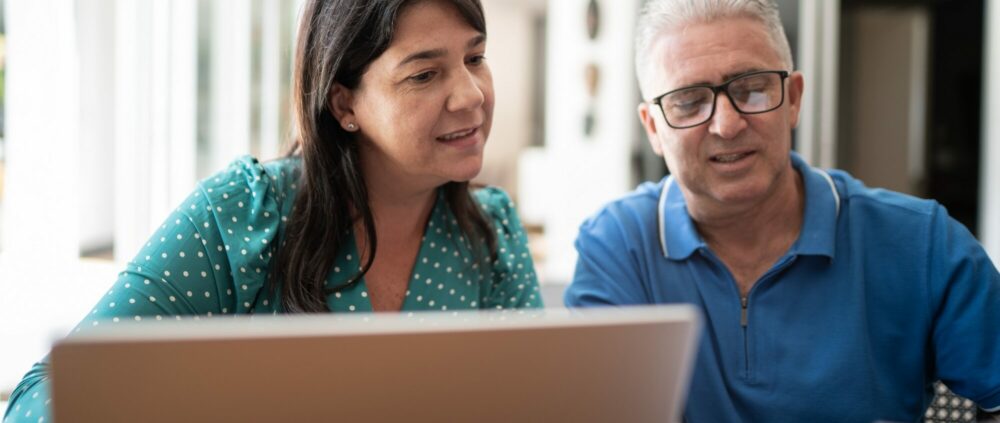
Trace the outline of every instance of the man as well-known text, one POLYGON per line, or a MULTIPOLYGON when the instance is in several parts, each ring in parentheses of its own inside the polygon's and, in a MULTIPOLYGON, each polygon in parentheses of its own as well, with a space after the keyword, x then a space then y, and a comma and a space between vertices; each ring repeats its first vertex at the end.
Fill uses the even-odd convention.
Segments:
POLYGON ((803 95, 803 75, 793 71, 790 50, 773 0, 651 0, 640 18, 636 48, 638 77, 645 100, 637 110, 654 152, 663 156, 672 174, 657 184, 646 183, 624 198, 612 203, 582 225, 577 242, 579 258, 574 279, 565 296, 568 305, 577 307, 658 303, 694 303, 702 308, 706 322, 685 414, 688 422, 776 421, 823 422, 917 421, 933 397, 931 385, 937 379, 990 412, 1000 411, 1000 275, 974 237, 936 202, 868 188, 845 172, 814 169, 789 150, 803 95))

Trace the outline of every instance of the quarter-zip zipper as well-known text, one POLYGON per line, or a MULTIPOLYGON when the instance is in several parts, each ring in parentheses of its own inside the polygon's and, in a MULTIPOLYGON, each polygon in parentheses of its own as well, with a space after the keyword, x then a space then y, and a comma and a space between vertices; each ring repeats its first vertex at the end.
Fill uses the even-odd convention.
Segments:
POLYGON ((746 330, 748 323, 747 311, 748 303, 748 298, 744 296, 741 299, 741 308, 742 306, 741 314, 741 318, 740 323, 743 329, 746 330))
POLYGON ((716 257, 709 249, 703 248, 706 257, 717 266, 724 270, 728 274, 733 287, 739 295, 741 308, 740 323, 743 335, 744 347, 744 378, 748 381, 752 381, 751 372, 751 361, 749 355, 749 332, 748 328, 749 322, 748 316, 749 298, 758 287, 760 285, 765 282, 775 274, 788 267, 791 263, 795 261, 796 256, 786 256, 757 280, 745 296, 740 294, 735 279, 732 274, 721 260, 716 257))
POLYGON ((749 376, 749 343, 747 330, 748 324, 748 296, 741 296, 741 314, 740 323, 743 331, 744 349, 745 374, 749 376))
POLYGON ((759 286, 767 281, 776 274, 786 268, 795 261, 796 256, 786 256, 757 280, 745 296, 740 296, 741 311, 740 322, 743 333, 744 347, 744 352, 745 376, 748 380, 752 380, 750 368, 749 344, 748 317, 749 297, 759 286))

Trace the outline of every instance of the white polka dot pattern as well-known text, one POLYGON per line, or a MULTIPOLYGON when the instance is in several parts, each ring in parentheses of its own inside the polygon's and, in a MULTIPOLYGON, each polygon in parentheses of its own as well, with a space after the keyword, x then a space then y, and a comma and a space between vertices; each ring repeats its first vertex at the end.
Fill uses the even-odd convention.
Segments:
POLYGON ((936 395, 932 401, 930 406, 925 410, 924 417, 924 423, 958 423, 973 422, 977 421, 977 407, 971 400, 960 397, 951 392, 942 382, 935 382, 934 387, 936 395))
MULTIPOLYGON (((496 309, 542 307, 542 301, 533 265, 527 246, 527 239, 512 202, 502 190, 491 186, 474 192, 474 197, 495 229, 497 240, 497 260, 489 261, 485 249, 476 255, 470 242, 464 235, 441 192, 431 214, 412 273, 402 308, 407 311, 416 310, 439 311, 469 309, 496 309)), ((364 279, 359 282, 328 297, 327 305, 333 312, 372 311, 364 279)), ((360 265, 353 234, 345 239, 346 254, 341 256, 328 276, 327 287, 333 288, 343 286, 353 277, 360 265), (355 269, 347 273, 342 269, 355 269)))
MULTIPOLYGON (((229 168, 201 182, 195 192, 160 226, 98 303, 73 332, 98 326, 161 320, 208 317, 231 314, 280 312, 280 300, 272 296, 266 284, 272 249, 290 213, 296 191, 300 160, 293 158, 261 164, 249 156, 236 160, 229 168)), ((440 194, 428 222, 403 305, 405 311, 423 310, 500 309, 543 306, 524 231, 509 197, 499 188, 484 188, 473 194, 494 229, 497 239, 497 260, 489 260, 484 251, 475 251, 440 194)), ((44 360, 33 367, 13 392, 5 422, 44 421, 49 414, 47 364, 44 360)), ((359 312, 372 310, 369 296, 364 281, 328 297, 328 305, 333 312, 359 312)), ((343 252, 328 274, 327 286, 340 286, 360 268, 353 234, 347 233, 343 252)))

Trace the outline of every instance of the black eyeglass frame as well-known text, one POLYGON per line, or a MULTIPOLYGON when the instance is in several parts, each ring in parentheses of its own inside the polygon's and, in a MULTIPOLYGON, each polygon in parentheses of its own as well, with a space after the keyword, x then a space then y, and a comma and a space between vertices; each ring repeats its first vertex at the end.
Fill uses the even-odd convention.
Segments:
POLYGON ((738 75, 730 79, 719 85, 701 84, 682 87, 672 90, 653 98, 650 102, 658 107, 667 125, 674 129, 685 129, 695 127, 703 124, 711 120, 715 112, 719 93, 724 92, 726 97, 735 110, 742 114, 749 115, 766 113, 778 109, 783 105, 785 97, 785 80, 789 77, 789 72, 784 70, 764 70, 750 72, 738 75), (761 74, 776 74, 780 76, 781 98, 777 105, 764 111, 745 112, 738 107, 728 91, 729 86, 734 82, 743 78, 761 74), (661 103, 662 99, 667 96, 674 93, 694 88, 710 88, 713 92, 712 107, 711 111, 704 121, 692 125, 678 126, 671 124, 661 103))

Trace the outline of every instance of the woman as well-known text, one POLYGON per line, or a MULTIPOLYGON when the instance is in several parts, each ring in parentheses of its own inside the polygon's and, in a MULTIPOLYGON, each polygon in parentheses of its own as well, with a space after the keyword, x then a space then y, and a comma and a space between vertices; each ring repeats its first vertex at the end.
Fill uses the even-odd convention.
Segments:
MULTIPOLYGON (((251 157, 237 160, 227 170, 205 180, 152 237, 78 329, 122 321, 254 313, 443 310, 486 308, 540 307, 542 303, 522 227, 507 195, 493 187, 471 192, 468 183, 481 169, 483 148, 490 129, 494 101, 490 71, 484 60, 485 24, 479 0, 311 0, 305 9, 298 37, 294 94, 298 136, 287 158, 261 165, 251 157)), ((37 421, 48 413, 47 366, 43 361, 33 368, 13 393, 7 415, 13 421, 37 421)))

